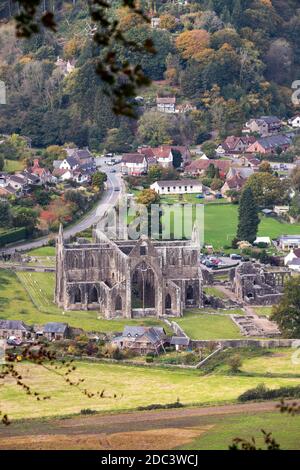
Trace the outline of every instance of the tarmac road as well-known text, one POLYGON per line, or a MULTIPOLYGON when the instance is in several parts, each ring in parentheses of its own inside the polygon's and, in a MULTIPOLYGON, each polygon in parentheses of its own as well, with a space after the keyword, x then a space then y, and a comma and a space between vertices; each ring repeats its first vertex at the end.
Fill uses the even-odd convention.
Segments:
MULTIPOLYGON (((107 182, 107 188, 97 206, 92 209, 87 215, 70 227, 64 230, 64 238, 68 238, 96 224, 110 208, 113 208, 121 194, 122 184, 121 174, 118 166, 109 168, 103 163, 100 168, 100 171, 106 172, 108 177, 107 182), (111 168, 115 169, 116 172, 111 172, 111 168)), ((25 251, 41 247, 47 244, 52 236, 46 236, 32 241, 22 242, 8 248, 1 249, 0 254, 10 254, 16 251, 25 251)))

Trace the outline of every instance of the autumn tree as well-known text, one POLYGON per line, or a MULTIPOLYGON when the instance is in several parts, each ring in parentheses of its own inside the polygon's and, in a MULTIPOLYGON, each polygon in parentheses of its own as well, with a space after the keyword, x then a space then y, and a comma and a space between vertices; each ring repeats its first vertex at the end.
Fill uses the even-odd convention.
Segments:
POLYGON ((208 48, 210 36, 208 32, 203 29, 199 30, 186 31, 180 34, 176 39, 176 46, 179 51, 184 59, 194 59, 196 60, 202 57, 203 51, 208 48))
POLYGON ((168 13, 166 13, 160 16, 160 27, 161 29, 165 29, 171 32, 173 32, 176 28, 177 25, 176 18, 172 15, 168 13))
POLYGON ((151 189, 144 189, 144 190, 140 192, 136 199, 137 203, 140 204, 150 207, 152 203, 153 204, 157 204, 159 201, 159 195, 155 190, 151 189))

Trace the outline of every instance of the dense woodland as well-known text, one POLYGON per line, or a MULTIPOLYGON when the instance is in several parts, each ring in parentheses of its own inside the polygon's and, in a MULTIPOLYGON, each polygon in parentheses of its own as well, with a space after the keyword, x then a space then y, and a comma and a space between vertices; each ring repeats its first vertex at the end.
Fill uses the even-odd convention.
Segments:
POLYGON ((300 54, 298 45, 300 25, 300 10, 298 0, 203 0, 185 5, 175 2, 143 2, 143 8, 150 15, 160 16, 162 29, 152 29, 150 24, 120 6, 118 1, 113 0, 110 15, 120 20, 120 26, 129 40, 141 43, 148 37, 152 38, 157 54, 133 51, 130 46, 116 46, 118 60, 141 64, 152 84, 149 88, 139 90, 139 94, 145 98, 138 111, 140 117, 138 121, 112 114, 110 98, 105 93, 105 87, 95 72, 95 59, 104 53, 92 40, 92 26, 86 0, 43 0, 42 7, 54 11, 58 25, 57 34, 45 30, 28 40, 16 39, 14 25, 10 20, 17 11, 16 2, 8 0, 0 3, 0 79, 6 82, 8 93, 8 104, 1 107, 0 132, 10 134, 15 132, 30 137, 34 146, 39 147, 70 142, 96 150, 127 151, 141 143, 157 145, 162 143, 189 144, 201 143, 211 136, 217 139, 240 130, 245 120, 252 116, 271 113, 287 118, 296 112, 291 100, 291 83, 300 77, 300 54), (154 110, 156 94, 176 94, 178 103, 191 102, 197 109, 188 113, 174 116, 158 115, 154 110), (66 60, 75 61, 75 71, 65 76, 55 64, 58 56, 66 60))

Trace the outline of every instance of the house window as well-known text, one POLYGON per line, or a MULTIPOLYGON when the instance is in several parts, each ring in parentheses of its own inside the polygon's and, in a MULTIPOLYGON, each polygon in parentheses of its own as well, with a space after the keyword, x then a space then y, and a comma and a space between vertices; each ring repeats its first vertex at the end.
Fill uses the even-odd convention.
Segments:
POLYGON ((166 188, 168 189, 168 192, 170 192, 170 187, 166 188))
POLYGON ((141 256, 145 256, 146 254, 146 246, 141 246, 140 249, 140 254, 141 256))
POLYGON ((188 189, 187 185, 186 187, 185 185, 185 191, 189 190, 188 189))

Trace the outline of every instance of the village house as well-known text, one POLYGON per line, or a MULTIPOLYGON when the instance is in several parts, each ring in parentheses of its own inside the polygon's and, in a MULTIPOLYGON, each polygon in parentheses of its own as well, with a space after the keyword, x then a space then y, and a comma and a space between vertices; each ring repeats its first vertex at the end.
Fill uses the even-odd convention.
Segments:
POLYGON ((47 339, 51 341, 54 340, 59 340, 68 338, 70 335, 70 329, 68 324, 66 323, 54 322, 50 322, 46 324, 45 325, 43 329, 43 334, 47 339))
POLYGON ((288 120, 289 125, 293 127, 294 128, 300 128, 300 114, 298 114, 288 120))
POLYGON ((235 174, 227 179, 221 189, 221 193, 224 197, 225 196, 227 195, 228 191, 235 191, 240 192, 246 182, 246 178, 243 178, 239 172, 235 174))
POLYGON ((284 258, 284 262, 285 266, 287 266, 292 270, 298 272, 300 272, 300 249, 292 249, 288 255, 284 258))
POLYGON ((174 194, 198 194, 203 192, 203 187, 202 183, 198 180, 188 179, 184 179, 182 180, 160 181, 155 182, 149 187, 157 193, 161 195, 174 194))
POLYGON ((78 168, 79 168, 79 163, 77 159, 75 157, 71 156, 70 156, 60 162, 59 169, 64 170, 74 170, 78 168))
POLYGON ((287 215, 290 209, 291 208, 287 205, 288 206, 282 206, 276 205, 278 206, 274 206, 273 210, 276 215, 280 217, 287 215))
POLYGON ((160 327, 144 327, 140 326, 136 327, 132 326, 125 326, 122 335, 113 339, 111 343, 121 349, 127 349, 132 351, 138 354, 150 354, 148 353, 158 354, 164 350, 164 345, 166 341, 166 334, 164 329, 160 327))
MULTIPOLYGON (((225 139, 225 140, 221 146, 224 151, 224 154, 240 154, 245 152, 249 146, 255 142, 256 138, 253 136, 244 136, 240 137, 230 136, 225 139)), ((219 149, 218 152, 220 151, 219 149)))
POLYGON ((248 147, 247 152, 252 153, 269 154, 273 154, 277 153, 277 150, 280 149, 284 152, 291 146, 292 141, 290 137, 285 135, 274 135, 269 137, 265 137, 258 139, 252 144, 248 147))
POLYGON ((81 149, 77 148, 65 148, 68 157, 71 157, 76 159, 80 167, 84 165, 89 168, 92 169, 97 166, 96 165, 95 159, 91 153, 88 148, 81 149))
POLYGON ((151 27, 152 29, 156 29, 160 27, 160 18, 158 17, 152 17, 151 20, 151 27))
POLYGON ((254 156, 250 154, 251 155, 246 156, 244 155, 239 158, 237 163, 242 166, 251 168, 254 170, 258 170, 259 166, 261 163, 261 161, 259 159, 254 156))
POLYGON ((285 236, 281 236, 278 240, 278 245, 281 250, 286 251, 293 249, 300 249, 300 235, 283 235, 285 236))
POLYGON ((175 96, 167 97, 158 97, 157 95, 156 101, 157 111, 171 114, 176 112, 176 98, 175 96))
POLYGON ((263 116, 257 119, 252 119, 246 123, 245 128, 245 132, 258 133, 261 137, 266 137, 280 132, 282 128, 282 121, 276 116, 263 116))
POLYGON ((181 155, 182 161, 182 166, 184 166, 191 161, 191 154, 189 148, 185 146, 166 145, 162 145, 156 148, 152 147, 147 147, 143 146, 138 148, 138 153, 144 154, 147 159, 148 165, 153 164, 159 164, 165 168, 171 168, 174 164, 174 160, 176 157, 176 152, 181 155))
POLYGON ((127 154, 123 154, 121 162, 121 172, 128 175, 133 176, 140 176, 147 173, 148 169, 148 165, 146 156, 142 154, 138 153, 129 153, 127 154))
POLYGON ((244 179, 246 180, 247 179, 255 172, 253 168, 249 167, 237 166, 233 166, 235 167, 231 167, 227 173, 226 178, 226 180, 230 179, 235 176, 238 175, 239 175, 244 179))
POLYGON ((176 351, 178 351, 187 350, 189 346, 190 340, 189 338, 185 336, 181 337, 173 336, 171 339, 170 344, 171 346, 175 346, 176 351))
POLYGON ((233 163, 229 160, 225 160, 203 159, 198 159, 200 160, 195 160, 191 162, 188 166, 185 167, 185 174, 193 176, 200 176, 204 175, 210 164, 212 164, 217 168, 219 169, 220 175, 223 179, 226 175, 233 163))
POLYGON ((3 339, 7 339, 11 337, 15 337, 19 339, 25 339, 30 337, 31 333, 31 328, 25 324, 24 323, 23 321, 15 320, 0 320, 0 338, 3 339))
POLYGON ((53 176, 52 175, 50 171, 46 168, 44 168, 40 167, 39 163, 39 159, 34 159, 33 165, 32 168, 30 168, 29 172, 33 175, 37 176, 39 179, 40 184, 45 184, 49 183, 54 182, 53 176))

